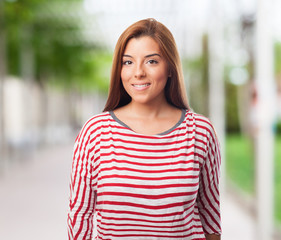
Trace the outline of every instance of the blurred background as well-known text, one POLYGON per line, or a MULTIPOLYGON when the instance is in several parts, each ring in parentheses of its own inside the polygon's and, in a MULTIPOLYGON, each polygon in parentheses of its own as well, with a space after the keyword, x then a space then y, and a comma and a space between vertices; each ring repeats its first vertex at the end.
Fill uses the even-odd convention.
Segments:
POLYGON ((215 126, 222 146, 222 176, 221 176, 223 239, 258 240, 281 239, 280 231, 281 221, 281 27, 281 0, 153 0, 83 0, 0 0, 0 239, 67 239, 66 222, 72 149, 75 138, 84 122, 93 115, 102 111, 107 95, 113 50, 119 36, 126 27, 143 18, 153 17, 167 26, 175 37, 182 61, 190 106, 194 111, 209 117, 215 126))

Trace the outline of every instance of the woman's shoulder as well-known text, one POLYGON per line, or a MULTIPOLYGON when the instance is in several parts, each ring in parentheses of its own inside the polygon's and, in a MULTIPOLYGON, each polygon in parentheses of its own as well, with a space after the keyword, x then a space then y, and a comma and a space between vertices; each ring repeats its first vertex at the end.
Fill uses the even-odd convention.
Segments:
POLYGON ((101 124, 106 121, 110 118, 110 116, 109 112, 101 112, 103 113, 98 113, 94 115, 93 115, 89 118, 88 119, 83 125, 83 128, 99 124, 101 124))
POLYGON ((194 124, 196 128, 204 129, 208 131, 214 131, 214 128, 212 123, 210 119, 207 117, 201 114, 197 113, 192 110, 187 110, 186 115, 187 120, 193 121, 194 124))
POLYGON ((187 117, 188 115, 190 120, 191 118, 192 124, 189 125, 193 125, 196 137, 197 138, 203 140, 207 144, 208 142, 212 142, 213 143, 218 142, 217 134, 214 126, 209 118, 201 114, 196 113, 192 111, 187 111, 187 117))
POLYGON ((84 123, 80 130, 78 137, 82 135, 86 135, 90 134, 94 132, 98 129, 102 127, 102 126, 106 124, 110 118, 110 113, 108 112, 101 112, 103 113, 99 113, 92 116, 84 123))

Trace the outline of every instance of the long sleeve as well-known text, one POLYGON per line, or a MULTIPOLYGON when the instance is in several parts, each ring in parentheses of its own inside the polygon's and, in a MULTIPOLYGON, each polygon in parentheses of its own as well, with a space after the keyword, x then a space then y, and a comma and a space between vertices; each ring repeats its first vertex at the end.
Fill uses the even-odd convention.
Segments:
POLYGON ((87 130, 87 124, 81 131, 76 140, 74 146, 72 168, 71 172, 70 189, 70 197, 68 217, 68 234, 69 240, 80 239, 91 239, 93 230, 93 220, 95 201, 95 192, 93 189, 93 166, 91 160, 90 142, 90 138, 91 134, 88 126, 87 130))
POLYGON ((206 150, 204 162, 201 168, 199 190, 197 199, 200 217, 202 223, 203 229, 205 234, 221 234, 220 206, 219 191, 219 184, 220 168, 221 160, 220 149, 218 141, 214 130, 211 124, 207 121, 206 136, 206 150))

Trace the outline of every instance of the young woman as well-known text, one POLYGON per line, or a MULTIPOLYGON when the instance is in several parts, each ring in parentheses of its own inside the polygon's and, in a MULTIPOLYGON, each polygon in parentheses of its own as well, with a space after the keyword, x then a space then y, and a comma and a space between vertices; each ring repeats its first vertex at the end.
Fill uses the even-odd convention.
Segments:
POLYGON ((208 119, 189 110, 185 93, 181 63, 173 36, 165 26, 153 19, 146 19, 135 23, 125 30, 118 40, 114 54, 109 96, 103 113, 94 116, 85 124, 76 140, 74 149, 71 182, 70 210, 68 216, 68 227, 69 239, 91 239, 93 234, 93 216, 95 215, 97 225, 96 229, 97 235, 95 239, 138 240, 168 239, 219 240, 221 232, 220 221, 219 185, 220 151, 214 129, 208 119))

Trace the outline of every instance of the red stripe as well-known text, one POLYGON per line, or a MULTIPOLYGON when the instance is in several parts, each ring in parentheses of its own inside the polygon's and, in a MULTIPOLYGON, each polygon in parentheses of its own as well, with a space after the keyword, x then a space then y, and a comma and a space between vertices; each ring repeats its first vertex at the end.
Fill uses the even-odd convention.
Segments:
MULTIPOLYGON (((103 236, 120 237, 146 237, 169 238, 186 238, 196 234, 203 234, 203 232, 201 231, 196 232, 194 231, 191 233, 184 235, 173 236, 169 235, 147 234, 124 234, 118 235, 120 234, 114 234, 110 233, 106 234, 102 233, 98 228, 98 233, 103 235, 103 236)), ((205 240, 205 238, 195 238, 197 239, 192 239, 195 240, 205 240)), ((109 239, 111 239, 110 237, 109 239)))
POLYGON ((125 192, 103 192, 98 194, 98 197, 105 196, 119 196, 126 197, 141 198, 153 200, 160 199, 168 198, 172 198, 182 196, 186 196, 195 194, 198 191, 194 191, 190 192, 191 191, 187 192, 181 192, 165 194, 154 195, 142 194, 137 194, 125 192))
MULTIPOLYGON (((151 156, 143 157, 135 155, 125 154, 121 153, 117 153, 111 152, 112 153, 108 153, 104 154, 106 153, 101 154, 102 157, 107 156, 111 155, 110 154, 122 156, 122 155, 127 156, 134 156, 132 157, 137 156, 134 158, 138 158, 143 159, 143 158, 148 159, 164 159, 168 157, 151 156)), ((191 152, 189 153, 184 153, 176 155, 173 155, 169 157, 169 158, 173 159, 177 157, 184 156, 188 156, 193 155, 198 157, 202 159, 204 159, 204 155, 202 155, 196 152, 191 152)), ((94 155, 91 159, 92 160, 94 160, 94 156, 95 157, 94 155)), ((102 161, 104 162, 107 160, 102 161)), ((199 164, 201 163, 199 162, 198 162, 199 164)))
MULTIPOLYGON (((112 221, 113 220, 117 222, 123 221, 138 222, 148 223, 159 224, 165 224, 178 222, 182 222, 184 219, 182 218, 169 220, 165 220, 161 219, 160 221, 155 220, 151 220, 135 218, 129 218, 119 217, 115 217, 109 216, 111 217, 103 216, 102 217, 103 220, 108 220, 112 221)), ((194 218, 190 220, 186 223, 188 224, 192 221, 193 221, 197 222, 201 220, 199 220, 194 218)), ((174 226, 182 226, 180 225, 171 225, 174 226)), ((151 225, 154 226, 156 225, 151 225)))
POLYGON ((112 151, 113 152, 106 153, 102 153, 101 156, 103 157, 113 155, 120 156, 124 156, 133 158, 150 159, 171 159, 183 156, 185 157, 194 155, 194 152, 187 153, 183 153, 171 155, 163 156, 149 156, 137 155, 122 153, 120 153, 112 151))
POLYGON ((188 149, 194 147, 196 146, 193 144, 186 146, 186 144, 180 147, 176 148, 172 148, 158 149, 154 149, 140 148, 139 144, 138 143, 137 148, 129 147, 128 147, 121 145, 109 144, 111 145, 104 146, 103 149, 108 149, 112 148, 117 149, 122 149, 132 151, 140 152, 157 153, 161 153, 173 151, 175 152, 181 150, 188 149))
MULTIPOLYGON (((181 165, 198 164, 200 164, 200 162, 195 160, 182 160, 174 162, 158 163, 151 163, 135 162, 127 160, 122 160, 112 159, 110 160, 102 160, 100 164, 107 164, 111 163, 124 164, 122 163, 130 164, 138 166, 148 166, 152 167, 161 166, 166 166, 181 165)), ((150 159, 149 157, 148 159, 150 159)))
POLYGON ((182 206, 187 205, 195 201, 195 199, 191 199, 191 200, 183 202, 176 202, 168 204, 158 205, 154 206, 152 205, 142 204, 130 202, 107 201, 97 201, 97 204, 108 205, 114 205, 131 207, 147 209, 156 210, 172 208, 182 206))
MULTIPOLYGON (((99 226, 99 229, 106 231, 110 231, 118 233, 119 232, 135 232, 156 233, 168 233, 172 234, 179 233, 189 232, 191 228, 201 228, 201 226, 199 227, 195 225, 196 226, 191 226, 191 227, 187 229, 175 230, 156 230, 144 229, 140 229, 138 228, 134 229, 124 228, 126 229, 119 228, 113 229, 115 228, 107 228, 99 226)), ((130 224, 129 224, 125 226, 130 226, 130 224)), ((142 234, 138 234, 139 237, 142 234)))
MULTIPOLYGON (((125 215, 133 216, 137 217, 138 216, 142 217, 159 218, 164 218, 171 217, 172 219, 173 220, 180 219, 180 221, 184 221, 192 215, 197 215, 199 219, 198 212, 189 211, 191 212, 187 213, 187 211, 192 210, 193 205, 186 207, 181 211, 172 212, 166 213, 157 213, 153 212, 153 214, 151 213, 146 213, 137 211, 119 210, 112 210, 101 208, 103 209, 99 209, 97 204, 97 212, 98 210, 99 214, 106 213, 110 214, 112 216, 113 214, 118 215, 122 215, 122 217, 125 215), (182 216, 185 214, 186 214, 184 217, 182 216)), ((140 219, 144 221, 146 220, 144 219, 140 219)))
POLYGON ((140 180, 156 181, 163 180, 181 179, 193 179, 198 178, 198 175, 191 175, 177 176, 173 176, 155 177, 149 177, 135 176, 116 174, 112 174, 110 175, 105 175, 98 178, 98 182, 100 180, 111 178, 129 179, 140 180))
MULTIPOLYGON (((119 187, 134 188, 151 189, 156 189, 173 188, 179 188, 194 187, 198 186, 198 183, 177 184, 172 184, 154 185, 142 185, 138 184, 120 183, 105 183, 103 184, 99 184, 99 188, 108 187, 119 187)), ((102 192, 99 192, 98 195, 99 197, 102 192)), ((196 192, 192 192, 193 194, 196 192)), ((129 192, 128 194, 130 194, 129 192)))
POLYGON ((114 170, 123 171, 139 172, 142 173, 155 173, 153 174, 160 173, 166 173, 182 171, 192 171, 199 172, 200 169, 198 168, 191 168, 193 167, 187 168, 179 168, 173 169, 155 170, 143 170, 130 168, 124 167, 120 167, 112 166, 114 167, 104 168, 102 170, 103 172, 108 171, 114 170))
MULTIPOLYGON (((192 221, 192 220, 187 223, 175 225, 170 225, 168 226, 164 225, 158 226, 160 225, 153 225, 141 224, 123 223, 124 224, 120 223, 105 222, 100 220, 96 220, 102 225, 100 226, 108 226, 127 227, 127 226, 134 227, 154 228, 176 228, 183 227, 189 225, 192 221)), ((196 226, 194 227, 201 228, 201 226, 200 226, 196 226)), ((123 219, 118 220, 121 221, 123 221, 123 219)), ((170 222, 173 223, 175 222, 170 222)), ((111 220, 110 218, 109 220, 111 220)))
POLYGON ((132 140, 125 140, 125 139, 109 137, 110 138, 104 138, 103 137, 102 142, 117 142, 129 144, 141 145, 152 146, 157 146, 170 145, 175 144, 186 143, 193 140, 194 138, 194 137, 182 139, 183 140, 172 141, 174 142, 169 141, 161 142, 160 141, 154 142, 149 142, 151 141, 144 142, 132 140))

